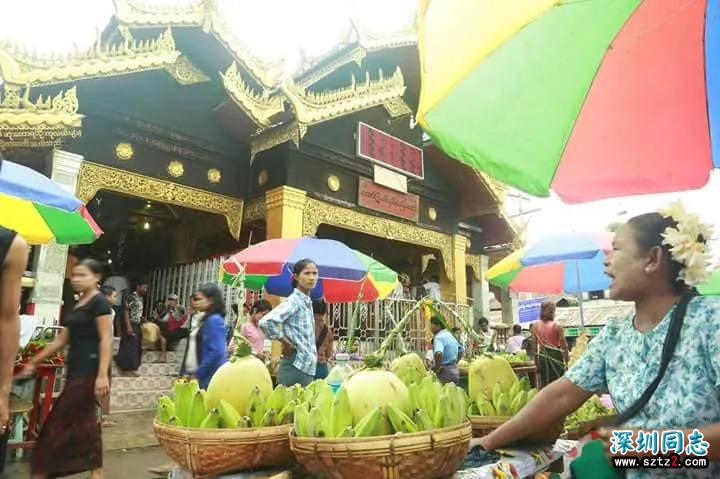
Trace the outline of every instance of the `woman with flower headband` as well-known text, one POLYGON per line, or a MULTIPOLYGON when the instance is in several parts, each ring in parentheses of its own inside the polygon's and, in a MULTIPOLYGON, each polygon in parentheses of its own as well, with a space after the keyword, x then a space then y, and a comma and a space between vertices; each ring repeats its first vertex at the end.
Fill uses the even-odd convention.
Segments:
MULTIPOLYGON (((590 344, 587 352, 565 375, 545 388, 514 417, 492 433, 473 441, 471 445, 491 450, 535 436, 540 436, 578 408, 595 393, 609 392, 619 412, 618 420, 624 430, 633 430, 633 446, 637 438, 636 432, 679 430, 684 433, 685 445, 695 429, 699 430, 709 444, 709 469, 662 470, 628 469, 628 477, 661 477, 667 473, 675 477, 720 477, 720 327, 720 299, 696 296, 695 287, 707 279, 710 254, 707 242, 712 236, 712 228, 700 222, 696 215, 686 213, 678 202, 658 213, 645 214, 631 219, 617 230, 612 249, 605 261, 605 272, 612 280, 609 289, 611 299, 635 302, 635 315, 609 323, 590 344)), ((600 430, 601 438, 608 453, 611 431, 600 430)), ((598 477, 599 470, 589 472, 588 477, 598 477)))

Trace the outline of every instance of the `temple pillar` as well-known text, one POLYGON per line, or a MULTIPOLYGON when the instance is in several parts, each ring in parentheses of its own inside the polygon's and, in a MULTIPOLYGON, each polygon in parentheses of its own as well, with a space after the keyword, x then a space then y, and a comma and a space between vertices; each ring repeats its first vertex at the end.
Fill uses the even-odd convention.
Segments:
POLYGON ((513 325, 519 323, 518 302, 518 298, 517 293, 514 293, 508 290, 502 290, 501 294, 502 316, 502 323, 509 325, 513 325))
MULTIPOLYGON (((53 241, 40 247, 34 267, 35 275, 35 285, 33 290, 32 299, 34 306, 34 312, 39 324, 51 325, 58 324, 62 302, 63 283, 65 276, 68 257, 68 246, 58 244, 53 241)), ((72 194, 76 193, 77 180, 84 157, 80 155, 61 150, 55 149, 52 154, 52 168, 51 179, 72 194)))
POLYGON ((491 295, 488 281, 484 278, 489 266, 489 258, 485 255, 479 255, 480 280, 475 276, 472 278, 471 293, 473 300, 473 313, 475 318, 485 317, 489 319, 490 311, 490 305, 491 295))
MULTIPOLYGON (((303 213, 306 202, 306 191, 287 186, 282 186, 266 192, 266 217, 267 239, 290 238, 299 238, 303 236, 303 213)), ((279 358, 281 353, 281 344, 277 341, 273 341, 271 354, 273 359, 279 358)), ((274 306, 280 303, 281 298, 267 294, 265 298, 274 306)))
POLYGON ((287 186, 282 186, 266 192, 266 213, 267 239, 284 238, 298 238, 302 237, 303 231, 303 213, 306 202, 306 192, 299 189, 287 186))
POLYGON ((442 296, 445 301, 453 302, 459 304, 467 304, 467 287, 466 260, 467 238, 464 236, 455 234, 452 239, 452 249, 453 279, 449 278, 444 270, 440 276, 440 281, 442 296))

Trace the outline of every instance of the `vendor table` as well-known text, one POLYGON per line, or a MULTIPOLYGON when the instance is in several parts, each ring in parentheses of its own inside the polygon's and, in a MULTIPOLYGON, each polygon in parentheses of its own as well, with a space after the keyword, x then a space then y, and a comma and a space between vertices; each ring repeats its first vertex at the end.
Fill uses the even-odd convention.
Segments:
POLYGON ((36 367, 36 373, 32 404, 28 425, 24 441, 9 443, 8 449, 25 449, 32 448, 38 437, 41 428, 48 416, 52 407, 53 401, 53 395, 58 371, 64 367, 63 365, 42 364, 36 367), (44 389, 44 397, 40 396, 44 389))

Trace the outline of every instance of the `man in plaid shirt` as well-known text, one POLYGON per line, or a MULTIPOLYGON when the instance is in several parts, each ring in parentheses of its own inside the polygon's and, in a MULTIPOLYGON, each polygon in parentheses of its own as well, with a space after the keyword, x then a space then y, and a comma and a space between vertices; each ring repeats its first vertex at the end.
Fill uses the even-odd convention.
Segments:
POLYGON ((259 325, 270 339, 281 341, 283 355, 277 375, 278 384, 288 386, 299 384, 304 387, 314 380, 317 362, 317 351, 315 341, 314 321, 312 303, 309 295, 311 290, 316 286, 318 279, 318 272, 316 264, 308 259, 297 261, 293 269, 293 281, 294 291, 285 301, 260 320, 259 325))

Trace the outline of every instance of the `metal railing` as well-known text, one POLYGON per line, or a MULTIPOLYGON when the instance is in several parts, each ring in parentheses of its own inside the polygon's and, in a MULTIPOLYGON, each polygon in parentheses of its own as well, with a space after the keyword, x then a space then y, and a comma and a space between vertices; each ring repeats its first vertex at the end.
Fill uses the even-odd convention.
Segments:
MULTIPOLYGON (((162 268, 153 272, 150 277, 150 288, 147 307, 152 308, 156 301, 165 299, 171 293, 179 295, 181 305, 188 306, 190 296, 201 284, 218 281, 218 271, 225 257, 218 257, 187 264, 162 268)), ((363 355, 376 350, 388 334, 407 312, 411 310, 416 301, 405 299, 387 299, 385 300, 359 304, 360 312, 355 336, 358 344, 358 354, 363 355)), ((390 360, 406 351, 422 352, 426 350, 431 336, 425 313, 422 309, 415 312, 406 329, 390 347, 386 358, 390 360)), ((335 303, 329 305, 327 321, 333 330, 336 351, 345 350, 348 339, 348 325, 356 304, 357 303, 335 303)), ((261 291, 245 290, 245 298, 238 298, 239 288, 221 284, 228 309, 237 302, 242 316, 242 302, 250 304, 263 296, 261 291)), ((472 325, 472 309, 469 305, 450 303, 440 303, 440 312, 447 318, 451 327, 458 326, 454 318, 456 314, 466 319, 472 325)))

